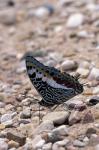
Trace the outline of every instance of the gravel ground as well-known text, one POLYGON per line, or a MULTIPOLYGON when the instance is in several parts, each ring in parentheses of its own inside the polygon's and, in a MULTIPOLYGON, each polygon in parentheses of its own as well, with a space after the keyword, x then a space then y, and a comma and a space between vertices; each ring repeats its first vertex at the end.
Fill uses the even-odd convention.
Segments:
POLYGON ((47 0, 49 1, 39 0, 36 1, 32 0, 0 0, 0 72, 0 150, 81 150, 99 150, 99 32, 99 0, 87 0, 89 1, 81 0, 47 0), (37 102, 41 99, 38 94, 30 82, 26 72, 25 61, 25 57, 28 52, 32 53, 37 59, 46 65, 52 66, 74 75, 77 73, 81 74, 80 82, 88 85, 84 87, 84 92, 68 101, 64 104, 60 106, 54 111, 52 111, 46 108, 42 107, 40 109, 41 120, 39 125, 39 112, 38 110, 39 106, 37 102))

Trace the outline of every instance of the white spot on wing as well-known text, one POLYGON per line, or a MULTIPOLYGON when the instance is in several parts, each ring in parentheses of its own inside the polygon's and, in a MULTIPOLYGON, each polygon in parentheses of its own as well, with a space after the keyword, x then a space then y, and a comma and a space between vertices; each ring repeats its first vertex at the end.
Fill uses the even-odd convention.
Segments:
POLYGON ((36 78, 42 78, 43 76, 43 74, 37 73, 36 74, 36 78))
MULTIPOLYGON (((45 80, 51 87, 58 88, 67 89, 67 87, 63 85, 61 85, 57 83, 55 83, 57 82, 52 79, 50 79, 46 77, 48 79, 45 79, 45 80)), ((42 80, 44 81, 44 79, 42 80)))
POLYGON ((28 74, 32 75, 36 70, 37 69, 32 69, 34 68, 28 70, 28 74))

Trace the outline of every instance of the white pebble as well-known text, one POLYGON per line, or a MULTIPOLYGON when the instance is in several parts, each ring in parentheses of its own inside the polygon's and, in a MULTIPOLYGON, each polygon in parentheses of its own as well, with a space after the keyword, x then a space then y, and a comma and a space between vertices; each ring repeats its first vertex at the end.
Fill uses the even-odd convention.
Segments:
POLYGON ((39 18, 46 17, 49 15, 49 12, 47 8, 45 7, 42 7, 38 8, 36 11, 35 9, 34 15, 39 18))
POLYGON ((97 80, 98 79, 99 81, 99 69, 97 68, 92 68, 92 69, 89 75, 88 79, 91 80, 97 80))
POLYGON ((74 28, 78 27, 83 24, 84 20, 84 15, 80 13, 75 13, 77 14, 73 14, 68 18, 67 23, 67 27, 70 28, 74 28))

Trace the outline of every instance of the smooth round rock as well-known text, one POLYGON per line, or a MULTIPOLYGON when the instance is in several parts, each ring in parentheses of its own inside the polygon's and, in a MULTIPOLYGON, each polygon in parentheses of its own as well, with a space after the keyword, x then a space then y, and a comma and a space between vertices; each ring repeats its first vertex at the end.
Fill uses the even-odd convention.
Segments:
POLYGON ((70 28, 75 28, 80 26, 80 24, 81 26, 84 21, 84 15, 80 13, 75 13, 77 14, 73 14, 68 18, 67 23, 67 27, 70 28))
POLYGON ((60 125, 64 123, 67 119, 69 115, 69 113, 65 111, 60 111, 56 112, 53 112, 49 113, 43 117, 43 122, 50 121, 48 122, 53 122, 55 124, 60 124, 60 125))
POLYGON ((99 80, 99 69, 97 68, 93 68, 90 73, 88 77, 89 80, 99 80))
POLYGON ((67 60, 65 61, 61 64, 61 66, 62 70, 65 71, 69 70, 73 70, 77 69, 78 65, 77 62, 71 60, 67 60))
POLYGON ((46 143, 48 144, 44 144, 42 148, 42 150, 51 150, 52 148, 52 143, 46 143))
POLYGON ((74 146, 79 147, 85 147, 87 145, 85 143, 78 140, 75 140, 73 143, 74 146))
POLYGON ((69 130, 66 125, 61 125, 63 126, 60 126, 52 130, 53 133, 65 136, 69 134, 69 130))

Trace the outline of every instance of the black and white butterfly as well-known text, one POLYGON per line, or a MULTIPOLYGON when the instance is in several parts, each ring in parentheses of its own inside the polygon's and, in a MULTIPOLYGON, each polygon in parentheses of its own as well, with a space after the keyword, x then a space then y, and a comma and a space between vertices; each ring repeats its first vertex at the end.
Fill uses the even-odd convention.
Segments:
POLYGON ((26 56, 26 66, 28 75, 32 83, 40 95, 41 95, 42 99, 39 103, 41 105, 49 108, 55 105, 57 105, 61 104, 65 102, 71 98, 83 92, 83 85, 79 83, 78 78, 72 76, 67 73, 63 73, 59 70, 53 67, 46 66, 41 63, 32 56, 31 55, 27 55, 29 56, 26 56))

